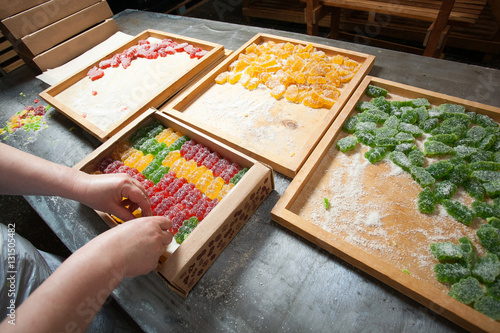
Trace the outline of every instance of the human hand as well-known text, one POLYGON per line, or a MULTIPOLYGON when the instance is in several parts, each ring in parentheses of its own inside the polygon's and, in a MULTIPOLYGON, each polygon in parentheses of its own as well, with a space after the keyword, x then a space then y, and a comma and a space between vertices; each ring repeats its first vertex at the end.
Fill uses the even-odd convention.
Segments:
POLYGON ((135 218, 132 213, 139 207, 142 211, 142 216, 152 216, 151 208, 146 191, 140 182, 125 174, 115 174, 93 175, 86 174, 82 172, 75 182, 75 192, 78 193, 77 200, 90 207, 105 212, 110 213, 125 221, 135 218))
POLYGON ((102 258, 103 254, 107 256, 111 262, 112 267, 124 277, 130 277, 148 273, 157 266, 159 257, 163 254, 165 248, 172 240, 172 234, 167 230, 171 227, 171 223, 166 217, 156 216, 144 217, 123 223, 109 230, 95 238, 86 245, 90 255, 94 254, 102 258))

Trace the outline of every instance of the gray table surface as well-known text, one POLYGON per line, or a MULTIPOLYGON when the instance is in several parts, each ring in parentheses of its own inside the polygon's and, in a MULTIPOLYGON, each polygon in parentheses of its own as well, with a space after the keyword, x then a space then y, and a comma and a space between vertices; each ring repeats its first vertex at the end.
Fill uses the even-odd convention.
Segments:
MULTIPOLYGON (((155 273, 125 280, 112 295, 144 331, 153 332, 254 332, 361 332, 437 332, 462 331, 459 327, 430 310, 289 231, 271 220, 270 212, 289 184, 291 180, 275 172, 275 189, 241 230, 185 299, 172 292, 155 273)), ((257 33, 262 32, 319 43, 375 55, 376 59, 371 75, 495 106, 500 108, 500 71, 491 69, 418 56, 356 44, 293 33, 211 21, 131 10, 114 15, 120 31, 135 35, 147 29, 155 29, 223 44, 227 50, 236 50, 257 33)), ((51 110, 47 128, 35 133, 17 133, 4 142, 23 150, 63 165, 72 166, 96 149, 100 143, 59 112, 51 110)), ((27 200, 69 249, 74 251, 108 228, 94 211, 76 202, 55 197, 39 197, 27 196, 27 200)), ((2 124, 15 112, 22 109, 38 96, 48 86, 36 78, 32 71, 25 66, 0 79, 0 120, 2 124)))

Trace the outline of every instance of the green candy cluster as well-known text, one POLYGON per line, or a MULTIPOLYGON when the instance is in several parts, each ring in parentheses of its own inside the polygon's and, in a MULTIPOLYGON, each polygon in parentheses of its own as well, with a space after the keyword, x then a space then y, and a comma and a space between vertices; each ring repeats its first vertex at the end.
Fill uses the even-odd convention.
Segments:
POLYGON ((436 204, 441 204, 450 216, 467 225, 476 217, 485 218, 498 215, 487 214, 477 215, 474 207, 471 209, 453 199, 454 194, 461 186, 474 199, 481 202, 500 195, 500 126, 488 116, 467 111, 464 106, 448 103, 442 104, 432 109, 430 102, 423 97, 404 101, 388 101, 387 90, 370 84, 364 92, 373 100, 357 102, 356 109, 359 113, 347 118, 342 127, 349 135, 338 140, 335 146, 344 153, 353 150, 359 143, 371 147, 363 156, 372 163, 376 163, 388 156, 391 161, 410 174, 415 181, 424 188, 423 193, 419 195, 417 206, 422 213, 434 213, 436 204), (425 157, 440 159, 425 167, 425 157), (423 141, 423 150, 416 143, 416 139, 423 141))

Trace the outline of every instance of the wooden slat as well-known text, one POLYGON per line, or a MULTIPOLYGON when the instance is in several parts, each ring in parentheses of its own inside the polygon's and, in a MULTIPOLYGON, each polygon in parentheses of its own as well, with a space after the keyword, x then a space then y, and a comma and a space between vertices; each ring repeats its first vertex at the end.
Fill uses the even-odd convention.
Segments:
POLYGON ((20 59, 16 61, 4 67, 3 66, 3 70, 7 73, 8 73, 24 65, 24 61, 20 59))

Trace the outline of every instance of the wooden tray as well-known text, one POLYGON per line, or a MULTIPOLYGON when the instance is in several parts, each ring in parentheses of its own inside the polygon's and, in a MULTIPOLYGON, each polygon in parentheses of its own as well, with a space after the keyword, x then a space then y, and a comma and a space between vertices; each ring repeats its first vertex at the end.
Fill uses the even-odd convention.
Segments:
POLYGON ((342 129, 342 125, 348 116, 354 113, 356 102, 370 99, 363 94, 367 86, 371 84, 387 89, 389 98, 396 100, 425 97, 435 106, 448 102, 463 105, 470 111, 485 114, 500 121, 500 109, 493 107, 401 84, 368 76, 361 83, 351 99, 332 125, 271 212, 272 218, 284 226, 408 296, 441 315, 471 331, 500 332, 500 323, 459 302, 447 295, 449 288, 437 281, 432 267, 437 263, 430 251, 430 243, 451 241, 457 244, 460 237, 467 236, 474 242, 478 251, 483 250, 474 234, 481 221, 476 220, 468 227, 456 221, 439 208, 432 214, 423 214, 418 211, 416 200, 421 188, 409 175, 386 159, 372 165, 362 156, 367 149, 358 145, 353 152, 345 154, 339 151, 335 144, 337 140, 347 135, 342 129), (327 210, 323 205, 323 198, 328 198, 331 206, 327 210))
POLYGON ((331 109, 312 109, 303 105, 290 102, 285 99, 275 100, 266 87, 249 91, 238 83, 233 85, 229 84, 219 85, 215 82, 215 78, 229 67, 247 47, 253 43, 258 45, 270 41, 306 45, 307 42, 264 34, 258 34, 236 51, 206 76, 166 105, 160 110, 204 132, 258 160, 271 166, 277 171, 289 177, 294 176, 347 101, 363 78, 373 66, 374 56, 317 44, 310 44, 330 56, 339 54, 359 62, 362 66, 352 80, 341 88, 341 95, 331 109))
POLYGON ((208 69, 224 56, 224 46, 204 41, 154 30, 146 30, 135 37, 120 47, 112 51, 107 55, 68 78, 44 91, 39 95, 46 101, 101 141, 106 140, 143 112, 152 107, 158 107, 193 80, 196 76, 208 69), (86 75, 89 69, 99 64, 100 61, 111 58, 114 54, 119 53, 143 40, 150 38, 155 38, 160 40, 168 38, 180 43, 185 42, 210 52, 200 59, 191 61, 183 58, 180 68, 175 62, 182 58, 169 58, 179 54, 151 60, 140 59, 133 61, 131 66, 105 82, 106 75, 99 80, 91 81, 86 75), (99 119, 90 120, 85 118, 85 109, 95 108, 111 101, 118 101, 112 111, 114 116, 108 114, 105 123, 99 119), (132 69, 138 60, 144 60, 143 67, 132 69), (161 68, 158 62, 162 58, 165 62, 171 59, 172 63, 162 62, 161 68), (126 86, 127 82, 133 82, 134 85, 126 86), (97 95, 92 95, 93 90, 97 91, 97 95))

